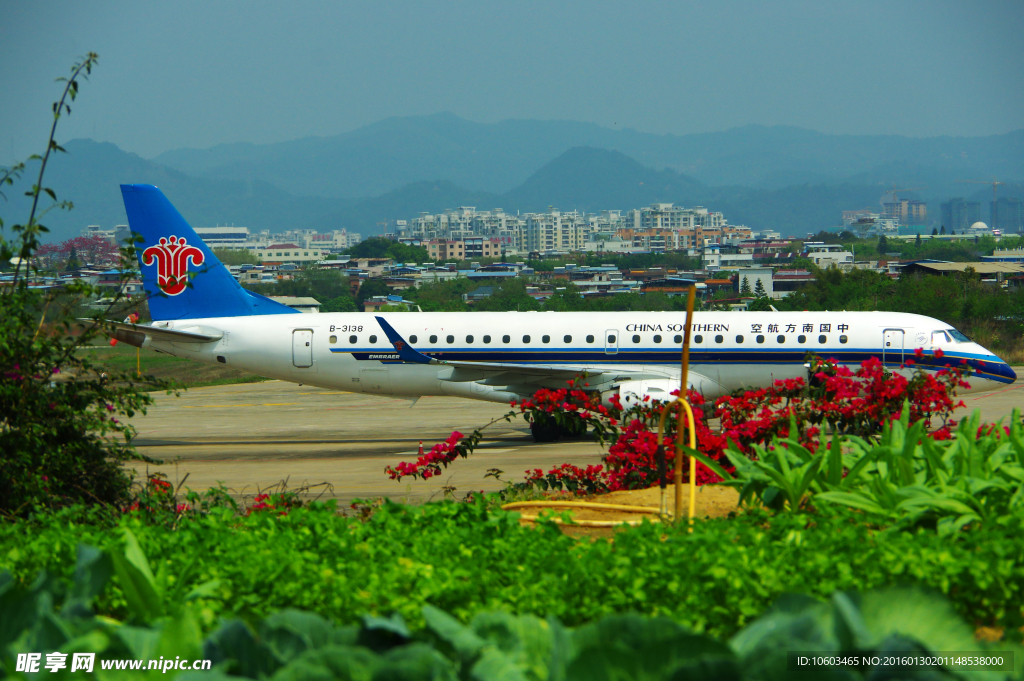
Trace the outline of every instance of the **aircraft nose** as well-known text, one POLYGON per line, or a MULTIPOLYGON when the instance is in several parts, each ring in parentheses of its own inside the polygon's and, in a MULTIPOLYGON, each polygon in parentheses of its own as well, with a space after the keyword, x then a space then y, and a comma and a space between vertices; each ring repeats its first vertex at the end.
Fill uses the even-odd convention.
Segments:
POLYGON ((1015 382, 1017 378, 1015 371, 1007 364, 1004 363, 999 366, 999 373, 1006 378, 1011 382, 1015 382))

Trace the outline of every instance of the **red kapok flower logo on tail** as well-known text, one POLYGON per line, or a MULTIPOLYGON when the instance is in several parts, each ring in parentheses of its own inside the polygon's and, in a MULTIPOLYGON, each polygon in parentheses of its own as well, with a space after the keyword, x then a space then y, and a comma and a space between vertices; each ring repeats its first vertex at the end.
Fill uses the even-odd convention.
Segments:
POLYGON ((143 251, 142 260, 143 265, 152 265, 155 261, 158 266, 158 277, 157 282, 160 289, 169 296, 179 295, 187 287, 189 260, 196 266, 201 265, 204 260, 203 252, 198 248, 187 244, 184 238, 179 239, 173 235, 168 238, 161 237, 158 244, 147 248, 143 251))

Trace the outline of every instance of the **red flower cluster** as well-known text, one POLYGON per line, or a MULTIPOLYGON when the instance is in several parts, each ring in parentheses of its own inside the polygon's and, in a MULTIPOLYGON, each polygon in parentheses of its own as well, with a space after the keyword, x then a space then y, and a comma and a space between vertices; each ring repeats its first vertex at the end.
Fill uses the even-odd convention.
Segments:
POLYGON ((564 490, 579 495, 599 493, 608 490, 604 477, 605 473, 602 465, 589 465, 585 468, 581 468, 572 464, 566 463, 551 469, 545 474, 541 468, 526 471, 525 481, 529 484, 548 490, 564 490))
POLYGON ((267 493, 263 493, 255 496, 253 505, 246 509, 246 516, 250 515, 255 512, 265 512, 278 511, 278 515, 283 516, 288 514, 288 509, 292 504, 285 494, 280 494, 274 495, 267 493))
MULTIPOLYGON (((750 445, 789 435, 791 423, 796 422, 800 442, 813 451, 818 448, 822 424, 831 430, 865 437, 878 432, 880 425, 899 416, 908 403, 912 422, 939 416, 942 424, 933 437, 950 438, 951 412, 963 403, 953 401, 957 388, 969 386, 964 379, 966 368, 947 366, 934 373, 915 368, 912 378, 888 371, 877 358, 869 358, 855 372, 833 361, 814 357, 811 361, 811 381, 800 378, 778 380, 770 387, 733 393, 716 400, 714 412, 721 424, 720 432, 711 431, 703 417, 704 396, 689 390, 686 398, 696 411, 695 430, 698 451, 717 461, 726 471, 733 471, 724 452, 730 441, 747 453, 750 445)), ((526 483, 545 488, 584 493, 650 487, 658 482, 658 426, 664 403, 645 398, 638 404, 625 409, 616 393, 609 400, 610 407, 601 403, 601 396, 578 378, 559 390, 541 389, 530 398, 510 403, 534 422, 547 420, 570 432, 585 433, 589 427, 602 442, 611 441, 603 466, 589 466, 585 469, 566 463, 545 473, 540 469, 527 472, 526 483)), ((456 432, 413 463, 401 463, 385 470, 393 480, 409 475, 426 479, 437 475, 458 456, 467 456, 479 438, 479 430, 469 439, 456 432)), ((673 477, 676 437, 689 441, 687 432, 677 433, 678 413, 674 411, 667 420, 662 443, 667 454, 667 476, 673 477)), ((720 481, 708 467, 698 463, 696 485, 720 481)), ((689 465, 683 470, 683 479, 688 481, 689 465)), ((925 358, 920 349, 915 354, 919 362, 925 358)), ((933 357, 943 358, 938 349, 933 357)))
MULTIPOLYGON (((622 421, 626 424, 610 447, 605 459, 609 469, 605 476, 610 490, 639 489, 652 486, 658 483, 657 431, 664 403, 652 401, 645 398, 642 403, 627 410, 622 416, 622 421)), ((724 455, 725 439, 720 435, 711 431, 701 416, 700 408, 705 401, 702 395, 692 390, 687 393, 688 402, 695 408, 695 426, 697 449, 717 461, 728 470, 733 470, 724 455)), ((667 475, 670 480, 674 478, 676 437, 682 437, 684 445, 689 443, 689 437, 685 430, 680 436, 676 429, 678 414, 674 409, 666 420, 666 431, 663 437, 664 450, 667 458, 667 475)), ((720 481, 719 477, 702 464, 698 464, 696 484, 701 485, 720 481)), ((621 403, 616 394, 611 400, 616 409, 621 410, 621 403)), ((683 481, 689 481, 689 466, 684 464, 683 481)), ((671 394, 677 396, 678 390, 671 394)))
POLYGON ((468 453, 462 442, 463 434, 455 430, 445 441, 434 445, 429 452, 421 456, 414 463, 402 462, 395 467, 387 466, 384 471, 394 480, 400 480, 407 475, 415 478, 428 479, 440 474, 442 467, 446 467, 459 456, 465 457, 468 453))
POLYGON ((939 416, 944 428, 952 411, 963 403, 954 401, 956 388, 967 386, 961 369, 943 369, 933 374, 918 369, 910 379, 900 374, 888 372, 877 358, 866 359, 855 372, 833 361, 814 358, 811 365, 812 379, 809 386, 800 378, 776 381, 771 387, 724 396, 716 402, 716 413, 720 416, 722 434, 745 452, 751 443, 762 443, 774 436, 785 437, 789 435, 790 417, 794 417, 800 431, 798 435, 801 443, 813 450, 817 448, 821 425, 826 424, 833 430, 863 436, 874 434, 882 423, 900 417, 905 402, 909 405, 911 422, 939 416))

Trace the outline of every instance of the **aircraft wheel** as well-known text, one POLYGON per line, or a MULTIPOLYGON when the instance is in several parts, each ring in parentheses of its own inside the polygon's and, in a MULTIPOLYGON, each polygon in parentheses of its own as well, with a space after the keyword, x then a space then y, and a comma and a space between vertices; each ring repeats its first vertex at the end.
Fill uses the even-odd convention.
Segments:
POLYGON ((544 442, 555 442, 562 436, 562 430, 553 420, 535 420, 530 425, 531 433, 535 442, 541 443, 544 442))

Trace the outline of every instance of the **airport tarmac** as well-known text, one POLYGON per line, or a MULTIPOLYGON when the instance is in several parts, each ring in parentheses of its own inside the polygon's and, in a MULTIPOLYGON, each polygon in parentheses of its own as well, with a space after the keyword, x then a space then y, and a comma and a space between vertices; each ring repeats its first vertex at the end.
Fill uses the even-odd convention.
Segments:
POLYGON ((424 501, 443 497, 447 486, 459 498, 472 491, 502 489, 505 483, 486 475, 489 469, 500 469, 504 480, 521 481, 527 469, 552 467, 567 462, 583 466, 599 462, 603 451, 594 441, 573 441, 545 444, 534 443, 527 424, 520 417, 508 422, 501 418, 511 410, 508 405, 445 397, 423 397, 414 405, 408 400, 327 390, 277 381, 198 388, 182 392, 179 397, 156 392, 148 414, 131 419, 138 432, 136 442, 139 453, 166 463, 159 466, 135 464, 137 471, 161 471, 176 485, 188 475, 185 486, 198 491, 223 483, 237 495, 247 496, 287 479, 290 489, 327 482, 333 489, 333 497, 343 503, 386 496, 401 501, 424 501), (420 439, 426 451, 456 430, 466 434, 497 420, 482 431, 485 437, 474 454, 453 464, 439 476, 426 481, 411 480, 393 481, 384 473, 385 466, 416 459, 420 439))
MULTIPOLYGON (((521 481, 527 469, 548 468, 567 462, 582 466, 599 463, 603 450, 595 441, 569 441, 535 444, 523 419, 502 420, 511 409, 506 405, 446 397, 423 397, 414 406, 407 400, 334 391, 276 381, 196 388, 181 393, 180 398, 158 392, 148 414, 134 417, 139 453, 166 462, 159 466, 136 464, 138 472, 160 470, 176 485, 188 476, 185 486, 200 491, 222 482, 238 496, 251 496, 286 479, 291 489, 328 482, 333 491, 327 494, 345 505, 355 499, 387 497, 402 501, 419 502, 443 497, 447 486, 460 498, 470 491, 501 489, 505 484, 485 474, 491 469, 500 469, 504 480, 521 481), (497 419, 483 431, 485 436, 476 453, 455 462, 438 477, 425 481, 412 480, 392 481, 384 473, 385 466, 415 460, 420 439, 427 450, 455 430, 467 434, 497 419)), ((962 397, 967 406, 956 413, 958 419, 978 408, 986 421, 997 421, 1024 405, 1023 381, 1001 389, 962 397)))

